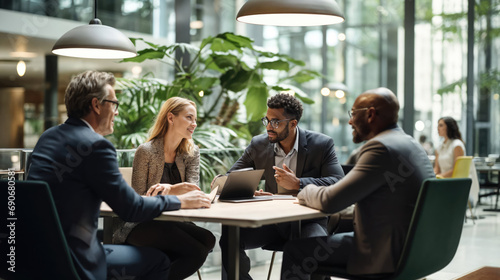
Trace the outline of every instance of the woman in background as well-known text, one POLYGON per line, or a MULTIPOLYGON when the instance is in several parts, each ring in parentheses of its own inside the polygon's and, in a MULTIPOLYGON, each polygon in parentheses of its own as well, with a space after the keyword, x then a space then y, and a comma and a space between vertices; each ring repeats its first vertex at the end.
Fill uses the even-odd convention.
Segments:
POLYGON ((435 154, 435 162, 434 171, 436 175, 439 175, 445 178, 452 176, 453 170, 457 157, 465 155, 465 147, 457 123, 453 118, 449 117, 443 117, 438 120, 438 132, 439 136, 444 138, 444 142, 436 149, 435 154))
MULTIPOLYGON (((465 155, 465 146, 456 121, 450 117, 443 117, 438 120, 438 135, 444 138, 444 142, 435 150, 435 165, 434 169, 436 176, 441 176, 445 178, 448 178, 452 176, 455 163, 458 157, 465 155)), ((477 177, 477 174, 474 163, 472 163, 469 172, 469 177, 472 181, 469 197, 469 200, 473 206, 478 201, 479 185, 477 177)))
MULTIPOLYGON (((192 140, 192 135, 196 127, 197 114, 195 103, 189 100, 178 97, 172 97, 163 104, 152 128, 147 142, 139 146, 134 156, 132 179, 132 186, 139 194, 148 196, 163 195, 179 195, 194 190, 199 190, 199 150, 192 140)), ((215 238, 211 232, 192 223, 157 221, 151 221, 140 223, 126 223, 113 233, 113 243, 123 243, 138 246, 145 246, 158 248, 168 255, 171 260, 171 267, 169 279, 184 279, 196 272, 203 264, 208 254, 215 244, 215 238)))

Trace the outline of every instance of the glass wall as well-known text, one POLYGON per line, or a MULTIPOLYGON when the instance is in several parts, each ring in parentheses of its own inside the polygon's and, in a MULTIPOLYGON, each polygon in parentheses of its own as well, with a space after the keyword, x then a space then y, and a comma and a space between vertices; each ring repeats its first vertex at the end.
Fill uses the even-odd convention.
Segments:
POLYGON ((459 124, 464 141, 467 137, 467 106, 468 47, 468 40, 474 40, 473 66, 474 76, 473 90, 474 98, 473 110, 471 114, 474 121, 472 151, 467 151, 468 155, 483 156, 493 153, 499 153, 499 118, 500 112, 498 97, 500 90, 499 60, 500 38, 499 34, 500 24, 499 10, 500 2, 492 0, 475 1, 475 9, 474 38, 469 36, 467 16, 468 10, 468 0, 450 1, 441 0, 427 1, 422 0, 418 2, 417 22, 415 26, 415 132, 415 136, 422 135, 429 135, 435 145, 439 145, 440 141, 437 131, 437 120, 443 116, 450 116, 456 119, 459 124))
MULTIPOLYGON (((155 28, 161 28, 161 26, 156 24, 158 21, 157 16, 160 15, 168 22, 168 18, 172 16, 173 9, 166 9, 174 0, 114 0, 112 1, 97 1, 97 17, 101 20, 104 25, 108 25, 120 29, 128 30, 148 34, 153 34, 155 28)), ((84 22, 88 23, 94 16, 94 0, 61 0, 57 1, 37 0, 6 0, 0 2, 0 8, 10 10, 65 19, 84 22)))
POLYGON ((191 0, 192 13, 191 16, 191 29, 190 31, 192 43, 199 42, 204 38, 224 32, 235 32, 235 28, 236 24, 235 20, 236 14, 235 0, 191 0))
MULTIPOLYGON (((344 11, 346 23, 323 27, 278 27, 241 24, 235 21, 235 15, 243 0, 190 0, 190 14, 175 14, 176 7, 182 0, 121 0, 119 1, 98 1, 98 16, 104 24, 123 29, 165 38, 172 42, 176 40, 175 28, 181 18, 189 17, 190 25, 188 29, 191 43, 197 44, 205 37, 223 32, 233 32, 251 37, 259 45, 269 50, 286 54, 306 62, 306 67, 322 73, 325 77, 303 84, 302 89, 317 103, 305 107, 304 117, 301 121, 301 127, 323 132, 333 138, 343 160, 356 147, 351 140, 351 130, 348 124, 347 112, 357 95, 368 89, 381 86, 388 87, 396 93, 404 106, 404 82, 414 78, 414 130, 406 132, 417 137, 424 135, 437 146, 440 140, 437 134, 437 120, 443 116, 452 116, 459 122, 463 137, 467 138, 467 109, 468 41, 474 40, 474 56, 472 68, 474 72, 473 110, 470 114, 473 120, 473 150, 466 153, 482 156, 492 153, 500 153, 500 83, 499 59, 500 41, 500 0, 485 0, 475 1, 475 15, 474 38, 469 38, 467 17, 469 0, 414 0, 416 10, 414 60, 415 77, 404 77, 404 37, 405 1, 395 0, 338 0, 340 8, 344 11), (323 96, 319 93, 324 86, 332 90, 329 96, 323 96), (335 97, 334 93, 341 88, 346 91, 345 97, 335 97)), ((38 0, 0 1, 0 8, 38 14, 86 22, 93 17, 93 0, 42 1, 38 0)), ((156 73, 158 77, 172 79, 172 72, 167 70, 156 73)))
MULTIPOLYGON (((308 68, 322 73, 324 78, 309 82, 303 90, 316 102, 313 106, 305 106, 304 119, 300 121, 302 127, 322 132, 332 137, 336 144, 337 152, 341 162, 345 161, 356 145, 352 143, 352 136, 347 113, 356 97, 365 90, 382 86, 387 87, 402 96, 403 62, 403 46, 401 42, 404 35, 402 28, 404 6, 404 2, 398 1, 337 1, 344 12, 347 21, 343 24, 321 27, 275 27, 267 26, 263 27, 263 47, 272 51, 288 54, 295 58, 305 61, 308 68), (323 87, 330 88, 330 93, 327 97, 320 94, 323 87), (343 90, 345 95, 336 96, 337 90, 343 90)), ((250 37, 258 36, 259 30, 247 30, 250 37)))
MULTIPOLYGON (((345 83, 349 90, 350 97, 346 108, 350 109, 356 97, 361 93, 369 89, 380 87, 386 87, 390 89, 397 95, 403 108, 403 104, 404 56, 404 33, 403 29, 404 1, 386 1, 382 0, 370 1, 344 1, 346 18, 345 31, 344 51, 345 83)), ((344 141, 352 144, 352 138, 350 132, 344 141)), ((347 131, 351 131, 349 125, 347 131)), ((402 116, 400 113, 400 121, 402 116)))
MULTIPOLYGON (((352 142, 346 111, 350 108, 356 96, 368 89, 383 86, 395 91, 404 107, 404 82, 413 77, 404 77, 404 35, 405 2, 394 0, 347 0, 338 2, 345 14, 346 22, 339 25, 327 26, 324 31, 321 27, 263 27, 263 32, 247 27, 248 36, 258 38, 262 34, 263 46, 267 49, 284 53, 305 61, 309 68, 323 73, 326 77, 321 81, 310 82, 304 90, 317 102, 312 106, 307 106, 302 126, 325 133, 334 138, 342 161, 355 146, 352 142), (334 98, 335 86, 344 84, 347 94, 345 98, 334 98), (320 88, 333 83, 332 93, 327 97, 320 96, 320 88)), ((414 69, 414 130, 406 132, 417 138, 423 135, 436 146, 442 141, 437 134, 437 120, 443 116, 453 116, 458 122, 465 141, 467 136, 467 86, 468 24, 467 19, 468 1, 420 0, 415 2, 416 20, 415 24, 414 69)), ((486 156, 491 153, 500 153, 500 116, 499 94, 500 90, 499 58, 500 42, 500 5, 498 0, 475 1, 474 61, 474 104, 472 113, 474 138, 473 151, 466 151, 469 155, 486 156)), ((400 120, 404 117, 401 111, 400 120)))

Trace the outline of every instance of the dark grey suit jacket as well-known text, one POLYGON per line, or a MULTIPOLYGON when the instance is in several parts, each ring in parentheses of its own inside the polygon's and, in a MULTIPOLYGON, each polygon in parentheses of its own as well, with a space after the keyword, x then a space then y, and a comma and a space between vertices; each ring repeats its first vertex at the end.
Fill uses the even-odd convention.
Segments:
POLYGON ((162 211, 180 209, 180 201, 174 196, 141 197, 124 181, 118 167, 115 149, 111 143, 100 135, 94 132, 80 119, 69 118, 64 124, 51 128, 42 134, 35 147, 32 154, 28 180, 39 180, 47 182, 51 189, 64 233, 71 251, 71 255, 78 273, 82 279, 106 279, 106 261, 104 249, 97 237, 98 218, 102 201, 106 202, 120 218, 126 221, 134 221, 139 222, 149 220, 160 215, 162 211))
POLYGON ((357 164, 343 179, 333 186, 323 187, 312 185, 306 186, 298 195, 300 203, 329 213, 340 211, 355 202, 354 219, 354 244, 347 265, 348 272, 352 274, 366 274, 389 273, 394 271, 400 256, 405 240, 417 197, 423 180, 427 178, 435 177, 432 166, 422 146, 397 126, 380 133, 375 137, 371 139, 362 147, 357 164))
MULTIPOLYGON (((301 188, 309 184, 321 185, 325 186, 334 184, 342 178, 344 174, 336 156, 333 140, 329 136, 299 128, 299 141, 296 176, 300 179, 300 184, 301 188)), ((267 134, 262 134, 254 137, 244 153, 232 167, 229 171, 250 167, 257 169, 265 169, 262 180, 265 179, 265 191, 273 193, 277 193, 277 184, 274 176, 275 172, 273 168, 275 164, 274 144, 269 142, 267 134)))

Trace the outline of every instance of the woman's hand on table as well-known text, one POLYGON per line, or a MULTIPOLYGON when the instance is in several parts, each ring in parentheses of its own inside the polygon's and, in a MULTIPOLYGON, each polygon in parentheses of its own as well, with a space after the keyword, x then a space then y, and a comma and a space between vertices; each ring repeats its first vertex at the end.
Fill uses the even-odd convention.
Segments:
POLYGON ((187 182, 183 182, 177 184, 171 185, 171 189, 169 193, 171 195, 180 195, 193 191, 200 191, 201 189, 195 184, 187 182))
POLYGON ((168 184, 162 184, 158 183, 160 184, 156 184, 150 187, 146 193, 146 196, 166 195, 170 194, 172 185, 168 184))

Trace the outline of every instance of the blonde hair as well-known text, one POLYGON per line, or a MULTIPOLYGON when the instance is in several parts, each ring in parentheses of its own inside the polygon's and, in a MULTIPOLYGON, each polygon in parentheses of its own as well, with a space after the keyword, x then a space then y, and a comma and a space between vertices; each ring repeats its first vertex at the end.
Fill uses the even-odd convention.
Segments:
MULTIPOLYGON (((146 142, 148 142, 152 140, 164 137, 168 130, 169 125, 168 118, 168 113, 171 113, 176 116, 185 109, 186 106, 192 105, 196 110, 196 104, 192 101, 184 98, 178 97, 171 97, 162 105, 160 111, 157 116, 153 125, 149 131, 149 137, 146 142)), ((181 154, 185 153, 189 155, 193 155, 195 147, 193 140, 184 138, 181 142, 177 148, 177 153, 181 154)))

